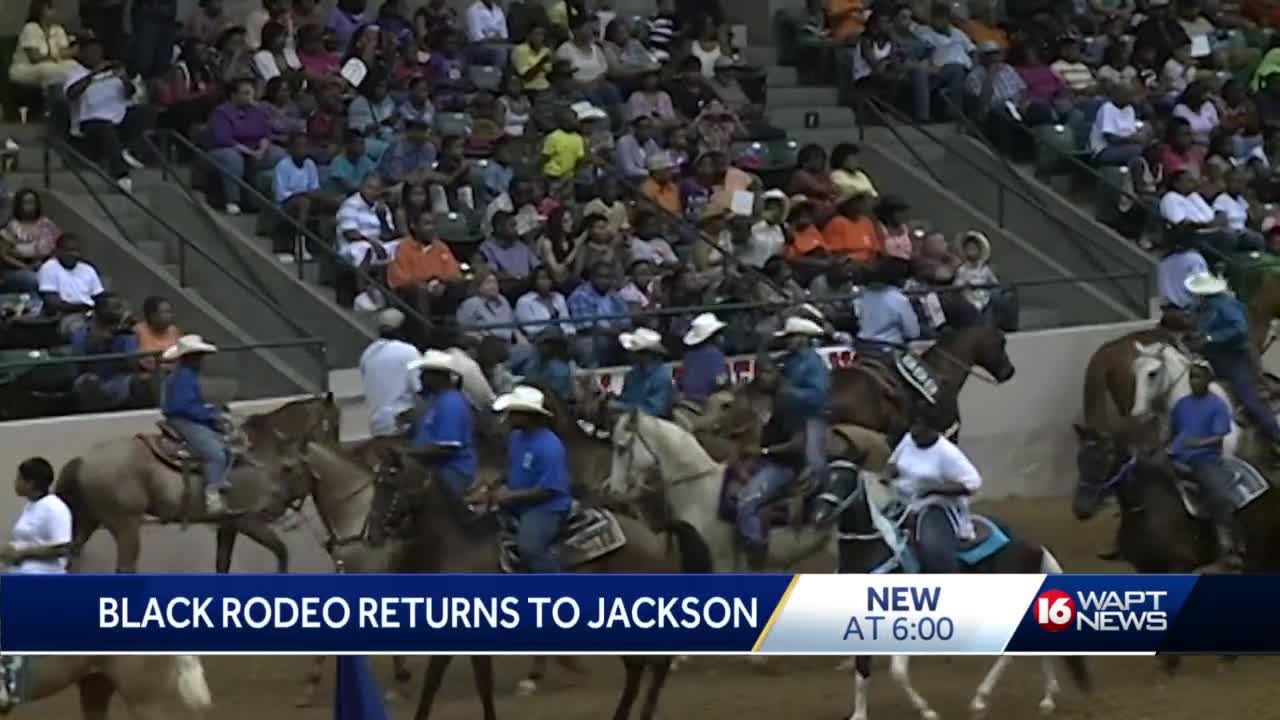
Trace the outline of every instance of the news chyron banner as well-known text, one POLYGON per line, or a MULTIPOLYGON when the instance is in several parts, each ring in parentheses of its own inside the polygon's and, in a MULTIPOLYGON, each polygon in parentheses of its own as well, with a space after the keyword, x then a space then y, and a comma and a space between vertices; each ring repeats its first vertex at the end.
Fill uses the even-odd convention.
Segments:
POLYGON ((1269 632, 1280 597, 1280 576, 1012 575, 670 575, 634 576, 568 575, 343 575, 6 575, 0 578, 0 652, 7 654, 741 654, 1031 654, 1280 653, 1280 633, 1269 632))

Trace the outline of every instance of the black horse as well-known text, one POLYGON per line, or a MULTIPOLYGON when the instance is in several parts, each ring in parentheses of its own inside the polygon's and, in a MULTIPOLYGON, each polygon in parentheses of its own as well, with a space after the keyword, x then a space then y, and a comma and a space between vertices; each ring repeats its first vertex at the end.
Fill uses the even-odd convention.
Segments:
MULTIPOLYGON (((836 525, 840 536, 838 568, 839 573, 867 573, 893 562, 893 552, 872 517, 872 500, 868 493, 868 483, 881 481, 876 475, 860 471, 855 463, 838 461, 832 464, 830 492, 835 497, 844 498, 836 525)), ((1061 565, 1047 548, 1015 537, 1001 526, 1009 540, 1005 546, 973 565, 962 565, 963 572, 1021 574, 1062 573, 1061 565)), ((923 719, 934 720, 938 717, 925 700, 910 684, 907 656, 896 656, 892 659, 891 672, 923 719)), ((870 656, 860 656, 854 659, 855 687, 854 709, 850 720, 867 720, 866 688, 871 674, 870 656)), ((971 712, 980 713, 987 711, 989 697, 1011 657, 1001 655, 976 690, 970 705, 971 712)), ((1041 712, 1050 714, 1056 707, 1055 695, 1060 690, 1052 658, 1043 657, 1044 695, 1039 704, 1041 712)), ((1063 659, 1076 686, 1084 692, 1091 691, 1092 683, 1085 658, 1078 656, 1069 656, 1063 659)))

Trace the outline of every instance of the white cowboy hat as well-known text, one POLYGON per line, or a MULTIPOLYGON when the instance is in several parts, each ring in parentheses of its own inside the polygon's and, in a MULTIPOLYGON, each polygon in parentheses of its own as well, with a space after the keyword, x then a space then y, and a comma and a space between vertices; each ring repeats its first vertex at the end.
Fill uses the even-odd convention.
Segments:
POLYGON ((651 172, 658 172, 679 167, 675 157, 670 152, 664 151, 660 151, 649 157, 646 162, 647 169, 651 172))
POLYGON ((634 332, 622 333, 619 337, 619 341, 623 348, 630 352, 652 352, 666 355, 666 350, 662 342, 661 334, 647 328, 638 328, 634 332))
POLYGON ((403 312, 395 308, 387 308, 376 314, 376 322, 377 326, 380 331, 392 331, 397 330, 402 326, 405 319, 403 312))
POLYGON ((439 371, 457 374, 458 370, 455 366, 451 355, 440 350, 428 349, 420 357, 408 362, 407 369, 411 371, 418 370, 439 371))
POLYGON ((544 405, 545 398, 543 393, 536 388, 524 385, 514 387, 511 392, 500 396, 496 399, 492 407, 495 412, 531 412, 550 416, 551 412, 546 409, 544 405))
POLYGON ((1216 295, 1227 291, 1228 285, 1226 280, 1209 272, 1202 271, 1191 274, 1184 281, 1184 286, 1187 291, 1196 295, 1216 295))
POLYGON ((588 103, 575 104, 574 111, 577 119, 581 121, 600 120, 608 120, 608 114, 602 109, 588 103))
POLYGON ((728 325, 712 313, 703 313, 694 318, 689 329, 683 338, 683 343, 687 346, 695 346, 703 343, 728 325))
POLYGON ((774 333, 775 337, 783 337, 798 334, 819 337, 824 336, 825 332, 819 324, 811 320, 793 316, 787 318, 782 330, 774 333))
POLYGON ((180 337, 174 345, 166 349, 162 354, 162 359, 167 361, 176 359, 191 354, 210 354, 218 352, 218 348, 214 345, 207 342, 198 334, 188 334, 180 337))

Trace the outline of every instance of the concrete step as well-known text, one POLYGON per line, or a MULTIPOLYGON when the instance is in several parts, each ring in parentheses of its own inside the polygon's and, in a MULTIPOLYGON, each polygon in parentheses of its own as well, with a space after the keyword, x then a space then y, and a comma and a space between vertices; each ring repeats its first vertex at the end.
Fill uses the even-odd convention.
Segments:
POLYGON ((21 144, 37 145, 46 135, 46 129, 44 124, 40 122, 29 122, 25 124, 14 122, 0 122, 0 143, 5 138, 10 138, 21 144))
POLYGON ((155 240, 145 239, 143 240, 134 240, 134 245, 145 255, 155 263, 161 265, 165 265, 168 258, 168 244, 161 240, 155 240))
MULTIPOLYGON (((49 182, 53 189, 69 193, 82 194, 87 192, 85 182, 96 192, 110 194, 119 193, 118 187, 113 182, 109 182, 90 169, 81 169, 78 176, 71 171, 59 167, 50 170, 49 182)), ((6 184, 11 191, 26 187, 41 189, 45 188, 45 175, 39 167, 20 165, 19 171, 6 174, 6 184)), ((151 167, 130 172, 135 194, 165 182, 162 178, 160 170, 151 167)))
POLYGON ((797 69, 793 67, 788 67, 776 65, 769 65, 766 70, 767 74, 767 87, 771 89, 776 88, 791 87, 795 87, 799 86, 797 69))
POLYGON ((771 88, 768 92, 768 107, 770 111, 777 109, 796 107, 832 106, 838 105, 838 91, 832 87, 815 87, 789 87, 771 88))
POLYGON ((778 56, 776 47, 771 45, 748 45, 741 53, 743 57, 749 64, 760 67, 765 67, 776 65, 778 56))
POLYGON ((837 105, 830 105, 820 106, 816 105, 807 107, 787 107, 777 108, 771 106, 768 110, 768 115, 772 123, 789 131, 802 130, 806 128, 805 121, 807 115, 817 113, 818 128, 825 129, 857 129, 857 118, 850 108, 837 105))
POLYGON ((853 128, 833 128, 825 127, 818 129, 797 129, 788 131, 788 136, 803 145, 816 144, 828 150, 840 143, 856 143, 860 142, 858 130, 853 128))

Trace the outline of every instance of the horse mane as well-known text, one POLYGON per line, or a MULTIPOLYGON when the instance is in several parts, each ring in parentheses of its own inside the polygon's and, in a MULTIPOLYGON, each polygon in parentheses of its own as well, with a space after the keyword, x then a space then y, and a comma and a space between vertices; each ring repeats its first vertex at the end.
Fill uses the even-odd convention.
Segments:
POLYGON ((641 432, 646 425, 650 425, 663 441, 682 436, 689 447, 681 452, 669 454, 680 467, 674 468, 668 466, 663 468, 663 472, 674 476, 690 474, 705 468, 719 465, 710 455, 694 435, 673 422, 642 413, 636 411, 623 415, 615 429, 615 440, 617 436, 617 430, 626 430, 622 423, 629 423, 629 430, 633 433, 641 432))

